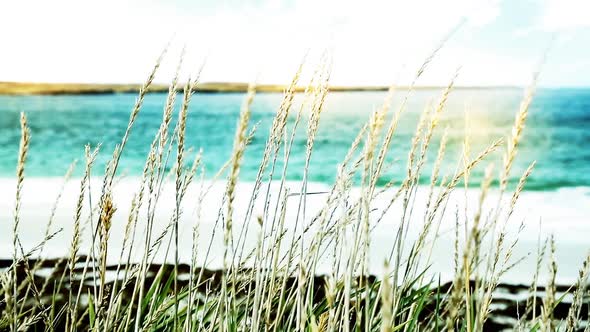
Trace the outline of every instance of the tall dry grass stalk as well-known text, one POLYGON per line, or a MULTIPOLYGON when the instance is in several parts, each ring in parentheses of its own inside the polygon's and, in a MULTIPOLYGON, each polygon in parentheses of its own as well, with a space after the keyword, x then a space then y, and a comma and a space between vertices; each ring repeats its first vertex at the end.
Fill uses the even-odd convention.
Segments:
POLYGON ((556 284, 557 264, 555 256, 556 249, 554 237, 552 236, 549 241, 550 246, 549 265, 549 277, 546 288, 546 295, 544 299, 541 314, 541 320, 540 324, 541 328, 541 331, 555 331, 555 325, 554 316, 553 312, 556 304, 556 284))
POLYGON ((224 228, 223 241, 224 245, 223 262, 223 272, 222 287, 219 314, 223 318, 222 327, 223 332, 229 328, 229 324, 234 324, 226 313, 229 309, 230 311, 234 305, 233 300, 235 296, 235 279, 229 280, 226 279, 229 270, 233 269, 232 262, 229 255, 233 248, 233 225, 234 203, 241 161, 244 153, 247 142, 247 130, 250 119, 251 111, 251 107, 255 93, 255 85, 250 85, 248 89, 247 95, 241 110, 237 125, 228 178, 228 182, 226 191, 227 203, 227 209, 224 221, 224 228), (228 292, 228 283, 232 284, 228 292))
MULTIPOLYGON (((12 234, 13 232, 13 262, 18 262, 18 236, 20 221, 20 213, 22 201, 22 192, 24 180, 25 165, 30 141, 30 130, 27 124, 27 119, 25 113, 20 113, 21 140, 20 140, 18 156, 16 172, 16 188, 14 214, 12 234)), ((12 279, 8 279, 6 283, 9 290, 12 286, 12 296, 5 292, 7 308, 11 331, 18 331, 18 313, 17 309, 18 299, 18 295, 17 268, 13 269, 12 279)))
MULTIPOLYGON (((183 51, 170 84, 159 127, 155 129, 136 191, 131 196, 127 216, 116 210, 125 198, 115 194, 119 163, 161 61, 161 55, 140 91, 122 138, 107 164, 98 199, 92 200, 91 171, 100 149, 85 147, 86 160, 74 212, 70 250, 67 258, 52 263, 50 282, 39 278, 46 263, 29 263, 29 258, 43 249, 56 233, 51 232, 57 204, 52 209, 43 242, 26 252, 18 237, 25 164, 30 137, 24 114, 21 118, 22 133, 17 168, 17 186, 13 230, 13 264, 1 275, 4 320, 0 320, 0 327, 16 331, 34 328, 52 331, 250 331, 481 331, 489 329, 496 312, 498 290, 507 271, 525 259, 516 255, 516 244, 524 226, 513 232, 508 230, 535 162, 517 179, 512 174, 532 100, 536 75, 518 110, 498 178, 488 165, 479 189, 472 189, 481 166, 505 143, 499 138, 477 153, 467 115, 464 138, 457 138, 442 124, 457 73, 441 92, 437 103, 425 105, 407 151, 398 151, 392 142, 415 86, 444 42, 424 60, 407 92, 393 105, 397 86, 391 85, 382 104, 367 118, 335 172, 335 182, 323 192, 310 192, 311 165, 328 97, 332 66, 330 53, 326 51, 298 100, 298 92, 307 59, 302 61, 285 91, 269 129, 251 192, 240 191, 240 175, 249 143, 255 138, 257 125, 251 125, 255 87, 251 84, 240 111, 230 158, 213 176, 205 175, 206 162, 202 151, 192 152, 189 107, 200 73, 185 83, 181 95, 177 94, 184 56, 183 51), (453 237, 448 258, 456 265, 453 276, 443 281, 432 268, 437 245, 448 232, 453 237), (371 276, 373 260, 372 241, 385 228, 393 233, 383 275, 371 276), (298 142, 305 144, 299 181, 293 189, 290 156, 298 142), (182 264, 181 227, 192 217, 189 269, 182 264), (114 253, 110 238, 118 216, 124 221, 120 250, 114 253), (168 186, 173 188, 174 212, 164 217, 158 213, 168 186), (196 263, 212 261, 216 245, 220 245, 222 269, 214 272, 196 263), (226 185, 215 206, 207 205, 215 182, 226 185), (207 221, 214 226, 211 237, 203 237, 201 227, 207 221), (448 156, 449 145, 462 144, 459 156, 448 156), (189 190, 198 171, 200 183, 197 194, 189 190), (185 211, 189 199, 197 202, 193 216, 185 211), (480 190, 475 206, 467 202, 473 190, 480 190), (390 176, 393 167, 402 167, 403 177, 390 176), (496 192, 500 197, 496 208, 488 202, 496 192), (156 255, 174 264, 155 265, 156 255), (81 244, 87 233, 91 237, 86 251, 81 244), (313 213, 308 203, 313 199, 318 207, 313 213), (455 171, 447 171, 450 162, 456 165, 455 171), (443 220, 454 223, 447 231, 443 220), (512 195, 505 203, 501 195, 512 195), (326 276, 317 275, 327 267, 326 276), (119 259, 111 266, 112 257, 119 259)), ((589 259, 582 265, 566 318, 560 323, 555 310, 564 298, 558 292, 554 239, 550 241, 549 282, 538 314, 538 284, 545 248, 539 239, 536 268, 523 312, 518 311, 517 329, 555 330, 559 326, 570 332, 582 327, 589 259)))
MULTIPOLYGON (((70 280, 74 280, 74 268, 78 258, 78 252, 80 247, 81 233, 81 222, 83 205, 90 178, 91 170, 99 150, 100 146, 98 146, 91 152, 90 146, 88 144, 85 148, 85 171, 80 184, 80 191, 77 202, 74 217, 72 240, 70 247, 70 254, 68 263, 70 274, 70 280)), ((74 299, 73 289, 70 289, 69 294, 69 301, 70 305, 68 314, 70 315, 70 330, 74 329, 77 316, 76 302, 74 299)))

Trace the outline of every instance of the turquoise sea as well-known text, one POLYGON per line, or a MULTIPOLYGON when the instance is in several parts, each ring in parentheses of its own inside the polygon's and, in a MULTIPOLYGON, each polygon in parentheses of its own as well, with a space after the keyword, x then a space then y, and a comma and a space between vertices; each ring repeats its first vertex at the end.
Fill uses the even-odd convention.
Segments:
MULTIPOLYGON (((84 145, 102 143, 102 151, 94 171, 95 175, 103 171, 107 160, 124 132, 136 94, 113 94, 108 95, 0 96, 0 177, 14 177, 20 134, 19 112, 26 112, 32 132, 32 139, 26 172, 27 177, 61 177, 73 160, 83 158, 84 145)), ((534 159, 537 164, 527 186, 527 190, 550 190, 565 187, 590 186, 590 89, 539 89, 532 105, 511 181, 515 182, 534 159)), ((509 135, 523 93, 522 89, 458 89, 453 91, 430 150, 429 165, 434 161, 443 127, 449 130, 449 143, 444 165, 447 172, 452 172, 461 156, 466 111, 470 122, 471 152, 473 156, 494 140, 509 135)), ((329 95, 321 120, 311 164, 310 181, 328 183, 334 180, 337 165, 344 156, 357 133, 372 112, 380 106, 385 96, 385 92, 334 92, 329 95)), ((203 94, 197 93, 193 97, 188 117, 187 132, 187 144, 197 149, 203 148, 207 177, 211 177, 227 159, 232 149, 235 127, 244 93, 203 94)), ((142 170, 149 145, 160 123, 166 94, 155 93, 148 95, 130 138, 120 169, 130 176, 138 175, 142 170)), ((403 179, 408 148, 420 114, 428 102, 436 103, 442 91, 436 89, 416 91, 411 95, 407 109, 403 114, 389 154, 389 160, 395 162, 382 179, 384 183, 391 179, 403 179)), ((282 94, 260 93, 255 98, 251 123, 259 123, 258 130, 247 151, 240 176, 243 181, 251 181, 255 177, 271 121, 282 98, 282 94)), ((304 122, 295 141, 288 174, 289 180, 301 179, 304 160, 306 139, 304 122)), ((484 167, 479 167, 473 172, 472 186, 479 186, 484 167)), ((405 92, 399 92, 391 109, 397 109, 405 92)), ((488 160, 499 165, 502 156, 500 151, 488 160)), ((429 182, 428 166, 422 182, 429 182)), ((293 124, 295 118, 293 113, 288 124, 293 124)))

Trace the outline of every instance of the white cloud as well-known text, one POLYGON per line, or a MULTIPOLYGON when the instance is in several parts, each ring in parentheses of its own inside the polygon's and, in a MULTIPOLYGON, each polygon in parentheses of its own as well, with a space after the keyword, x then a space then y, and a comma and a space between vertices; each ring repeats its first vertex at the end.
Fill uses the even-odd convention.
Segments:
MULTIPOLYGON (((94 5, 71 0, 57 0, 52 2, 39 1, 33 5, 29 2, 4 2, 0 7, 0 28, 4 50, 0 64, 0 81, 12 80, 25 81, 132 82, 141 81, 160 50, 173 33, 177 33, 175 46, 162 71, 168 75, 172 72, 180 44, 186 42, 188 48, 187 67, 193 69, 200 64, 205 54, 209 54, 203 80, 218 81, 248 81, 260 74, 262 82, 287 82, 307 49, 319 50, 327 46, 333 48, 335 58, 333 80, 334 84, 389 84, 402 67, 406 68, 402 80, 409 80, 423 59, 448 32, 462 20, 466 20, 465 30, 474 29, 493 22, 500 13, 498 0, 483 1, 457 0, 438 1, 434 0, 400 1, 376 0, 359 1, 345 0, 299 0, 290 6, 278 1, 268 1, 257 8, 244 6, 231 8, 225 6, 201 11, 197 8, 180 8, 169 2, 119 2, 115 0, 105 0, 94 5)), ((427 75, 421 84, 436 84, 446 82, 460 62, 471 63, 483 57, 503 68, 517 67, 518 63, 509 59, 449 45, 441 56, 446 58, 433 64, 432 75, 427 75)), ((487 67, 474 66, 466 66, 479 81, 472 84, 497 84, 497 72, 487 67)))
POLYGON ((540 24, 544 29, 553 31, 558 30, 569 30, 584 27, 590 27, 590 1, 584 0, 546 0, 545 2, 540 24))

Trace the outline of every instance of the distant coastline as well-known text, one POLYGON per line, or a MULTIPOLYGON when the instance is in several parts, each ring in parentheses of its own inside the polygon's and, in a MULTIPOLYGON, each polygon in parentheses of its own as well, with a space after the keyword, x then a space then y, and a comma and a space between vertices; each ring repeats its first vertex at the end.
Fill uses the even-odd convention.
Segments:
MULTIPOLYGON (((139 84, 103 84, 81 83, 39 83, 17 82, 0 82, 0 95, 91 95, 102 94, 133 93, 137 92, 140 86, 139 84)), ((248 83, 212 82, 198 84, 196 91, 204 93, 242 93, 247 91, 248 87, 248 83)), ((329 89, 334 92, 386 91, 388 86, 333 86, 329 89)), ((286 86, 282 85, 263 84, 257 86, 257 92, 270 93, 278 93, 283 92, 286 86)), ((521 87, 511 86, 462 86, 455 89, 474 89, 478 90, 487 89, 521 89, 521 87)), ((150 92, 167 92, 169 87, 163 84, 155 84, 150 87, 150 92)), ((421 90, 442 89, 445 87, 439 86, 419 86, 414 89, 421 90)), ((296 87, 299 92, 303 91, 305 87, 296 87)), ((399 86, 400 89, 407 89, 407 86, 399 86)), ((182 90, 181 86, 178 91, 182 90)))

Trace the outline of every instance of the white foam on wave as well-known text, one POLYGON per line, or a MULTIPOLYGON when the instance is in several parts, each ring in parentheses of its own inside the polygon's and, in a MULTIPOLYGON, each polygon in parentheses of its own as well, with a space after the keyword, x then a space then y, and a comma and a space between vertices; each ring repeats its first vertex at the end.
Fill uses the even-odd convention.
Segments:
MULTIPOLYGON (((505 276, 505 281, 528 283, 533 276, 539 233, 542 238, 554 233, 557 243, 558 279, 563 282, 572 282, 577 276, 577 272, 590 246, 590 187, 579 187, 547 191, 531 191, 523 192, 517 204, 515 213, 508 222, 509 242, 514 237, 521 221, 525 223, 526 228, 520 235, 514 253, 515 258, 530 256, 505 276)), ((36 246, 42 239, 50 212, 63 180, 59 178, 27 178, 24 185, 19 236, 26 250, 36 246)), ((458 189, 451 195, 441 223, 440 237, 433 248, 431 271, 436 274, 440 273, 443 280, 451 276, 453 269, 454 226, 457 208, 461 219, 465 214, 465 201, 467 201, 467 215, 472 216, 477 205, 479 189, 458 189)), ((199 229, 200 234, 198 262, 213 268, 220 267, 223 248, 221 225, 214 229, 225 188, 225 182, 206 182, 205 187, 212 187, 202 206, 202 213, 199 229), (207 262, 203 261, 206 246, 215 230, 215 235, 210 258, 207 262)), ((70 246, 75 207, 79 193, 80 179, 74 179, 68 182, 57 210, 53 230, 64 228, 56 237, 47 243, 43 256, 62 257, 66 255, 70 246)), ((124 178, 117 183, 114 192, 114 199, 117 209, 114 218, 109 245, 109 260, 117 262, 131 201, 139 186, 139 178, 124 178)), ((371 271, 378 274, 382 273, 384 260, 389 254, 401 215, 401 199, 398 200, 371 234, 371 271)), ((0 221, 0 257, 11 257, 14 198, 16 183, 14 178, 2 178, 0 182, 0 221)), ((196 182, 189 188, 184 201, 180 223, 180 259, 185 262, 190 261, 192 228, 197 220, 196 213, 200 184, 196 182)), ((169 222, 174 210, 174 183, 165 184, 156 212, 154 234, 159 234, 169 222)), ((246 182, 238 184, 235 203, 235 230, 237 234, 243 224, 245 212, 254 184, 246 182)), ((428 187, 418 187, 409 230, 409 239, 415 236, 422 226, 428 187)), ((327 194, 308 195, 306 211, 307 223, 323 205, 327 194)), ((396 189, 392 189, 377 198, 373 203, 374 215, 379 216, 396 189)), ((286 228, 292 227, 297 208, 298 196, 292 196, 288 202, 286 228)), ((101 178, 93 178, 91 182, 92 199, 95 203, 100 196, 101 178)), ((252 219, 253 223, 246 242, 246 248, 253 248, 259 227, 252 219)), ((308 192, 326 192, 331 189, 328 185, 320 183, 308 183, 308 192)), ((140 220, 136 248, 142 252, 144 224, 140 220)), ((498 192, 491 190, 486 207, 496 206, 498 192)), ((262 193, 254 209, 254 218, 263 213, 262 193)), ((81 252, 86 254, 90 238, 88 230, 83 237, 81 252)), ((285 185, 293 193, 299 193, 300 182, 289 182, 285 185)), ((276 198, 278 194, 278 183, 272 183, 271 196, 276 198)), ((330 266, 327 262, 319 267, 319 272, 327 272, 330 266)), ((357 198, 361 189, 353 188, 352 196, 357 198)), ((83 221, 90 211, 86 203, 83 221)), ((155 259, 161 262, 164 258, 162 253, 155 259)), ((145 211, 141 215, 145 221, 145 211)))

